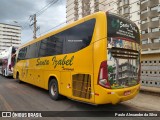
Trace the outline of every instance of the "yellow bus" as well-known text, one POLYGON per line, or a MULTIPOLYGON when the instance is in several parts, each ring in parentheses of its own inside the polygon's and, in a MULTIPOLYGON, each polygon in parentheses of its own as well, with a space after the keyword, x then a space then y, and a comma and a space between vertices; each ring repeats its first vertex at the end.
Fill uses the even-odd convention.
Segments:
POLYGON ((61 98, 61 96, 65 96, 71 99, 92 104, 105 104, 110 103, 114 104, 131 99, 139 92, 140 86, 139 82, 140 80, 140 34, 138 28, 135 23, 122 17, 109 12, 99 12, 92 14, 65 26, 65 27, 58 29, 38 38, 27 43, 19 48, 17 53, 16 60, 16 64, 14 68, 14 78, 20 81, 26 82, 45 89, 49 91, 49 94, 53 100, 57 100, 61 98))

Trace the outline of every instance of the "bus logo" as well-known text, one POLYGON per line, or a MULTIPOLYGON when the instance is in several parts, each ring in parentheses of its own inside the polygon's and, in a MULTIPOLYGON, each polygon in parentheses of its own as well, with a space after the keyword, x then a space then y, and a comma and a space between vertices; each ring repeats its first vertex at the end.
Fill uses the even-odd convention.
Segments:
POLYGON ((112 19, 112 20, 111 24, 114 29, 118 30, 120 26, 119 20, 112 19))
POLYGON ((67 59, 67 55, 65 56, 64 57, 64 58, 57 60, 56 56, 55 55, 52 59, 54 68, 58 67, 56 66, 58 65, 62 66, 63 69, 65 64, 67 66, 72 66, 74 58, 74 56, 73 56, 69 59, 67 59))

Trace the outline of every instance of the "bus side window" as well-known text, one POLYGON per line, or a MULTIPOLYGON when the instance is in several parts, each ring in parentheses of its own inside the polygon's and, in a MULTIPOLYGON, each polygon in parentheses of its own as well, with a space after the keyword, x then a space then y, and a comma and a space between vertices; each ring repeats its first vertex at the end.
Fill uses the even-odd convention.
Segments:
POLYGON ((88 46, 90 43, 91 42, 94 29, 96 19, 92 19, 90 20, 85 22, 68 29, 61 32, 57 34, 51 36, 42 40, 41 41, 39 44, 38 57, 52 56, 55 55, 66 54, 76 52, 88 46))
POLYGON ((16 54, 14 54, 16 53, 12 54, 11 61, 11 66, 14 66, 16 62, 16 54))
POLYGON ((85 22, 78 25, 67 30, 66 31, 66 39, 64 47, 65 46, 64 50, 65 48, 64 54, 67 53, 71 53, 76 52, 88 46, 90 43, 91 42, 94 29, 95 23, 95 19, 91 19, 91 20, 85 22))
POLYGON ((27 50, 25 58, 27 59, 36 58, 37 58, 37 43, 33 43, 35 44, 32 44, 28 46, 27 45, 27 50))
POLYGON ((18 52, 17 63, 20 59, 21 60, 22 53, 22 49, 20 49, 20 51, 18 52))
POLYGON ((64 38, 63 36, 63 32, 60 33, 55 35, 54 35, 50 37, 46 38, 45 39, 41 41, 39 51, 39 57, 49 56, 62 54, 63 52, 63 44, 65 36, 64 38))
POLYGON ((23 60, 27 58, 26 57, 27 47, 23 47, 25 48, 20 49, 18 54, 17 61, 18 63, 19 60, 23 60))
POLYGON ((47 38, 46 38, 40 42, 40 46, 39 50, 38 57, 42 57, 46 56, 47 42, 47 38))
POLYGON ((41 41, 38 42, 36 42, 36 43, 35 56, 36 58, 39 57, 39 53, 41 41))

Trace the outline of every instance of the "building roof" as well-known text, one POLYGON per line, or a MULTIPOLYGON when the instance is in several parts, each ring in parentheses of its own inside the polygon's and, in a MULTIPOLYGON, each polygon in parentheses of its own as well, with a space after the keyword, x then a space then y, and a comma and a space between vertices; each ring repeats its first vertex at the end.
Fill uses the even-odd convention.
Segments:
POLYGON ((22 27, 21 26, 17 25, 15 25, 4 23, 0 23, 0 24, 12 26, 18 27, 22 27))

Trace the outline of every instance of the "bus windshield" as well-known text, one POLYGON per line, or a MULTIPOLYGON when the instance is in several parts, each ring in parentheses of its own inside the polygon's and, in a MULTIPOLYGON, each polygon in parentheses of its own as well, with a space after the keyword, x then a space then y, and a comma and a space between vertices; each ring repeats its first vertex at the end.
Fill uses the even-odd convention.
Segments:
POLYGON ((116 15, 107 13, 107 37, 108 41, 107 48, 108 53, 107 57, 108 71, 108 78, 110 85, 112 89, 122 88, 134 86, 134 85, 138 84, 139 80, 139 75, 140 69, 139 71, 140 62, 140 58, 139 60, 140 54, 140 45, 139 47, 140 41, 140 36, 138 28, 134 23, 128 20, 122 18, 116 15))

